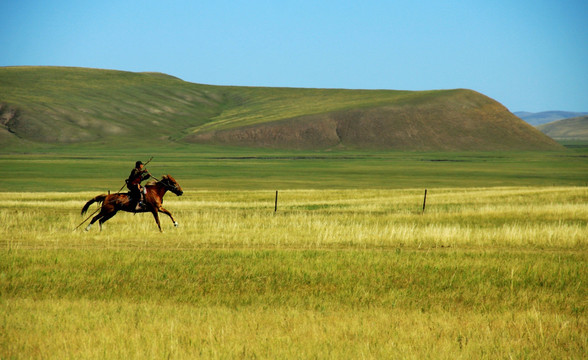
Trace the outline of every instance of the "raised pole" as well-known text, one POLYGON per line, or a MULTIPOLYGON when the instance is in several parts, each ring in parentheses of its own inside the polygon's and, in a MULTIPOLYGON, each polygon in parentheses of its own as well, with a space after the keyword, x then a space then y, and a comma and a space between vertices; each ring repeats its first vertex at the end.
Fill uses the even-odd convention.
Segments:
POLYGON ((101 210, 101 208, 100 206, 91 214, 77 226, 75 227, 73 231, 77 230, 79 227, 87 221, 99 211, 101 210))

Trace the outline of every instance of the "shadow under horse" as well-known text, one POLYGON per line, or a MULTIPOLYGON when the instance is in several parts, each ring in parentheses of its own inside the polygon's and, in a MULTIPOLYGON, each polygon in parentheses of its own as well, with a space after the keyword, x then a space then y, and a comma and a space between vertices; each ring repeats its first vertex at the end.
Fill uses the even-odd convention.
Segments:
POLYGON ((167 214, 173 222, 175 227, 179 226, 177 222, 169 211, 162 207, 164 194, 169 190, 178 196, 182 196, 183 192, 180 186, 172 176, 168 175, 164 175, 162 179, 153 184, 149 184, 145 186, 144 204, 142 207, 136 206, 137 202, 132 201, 130 194, 126 193, 104 194, 99 195, 88 201, 81 210, 82 216, 86 213, 91 204, 96 203, 102 203, 100 211, 91 221, 85 229, 87 232, 96 221, 99 221, 100 229, 102 231, 102 224, 114 216, 119 211, 123 211, 135 213, 138 212, 151 212, 153 215, 160 231, 162 231, 159 216, 159 212, 167 214))

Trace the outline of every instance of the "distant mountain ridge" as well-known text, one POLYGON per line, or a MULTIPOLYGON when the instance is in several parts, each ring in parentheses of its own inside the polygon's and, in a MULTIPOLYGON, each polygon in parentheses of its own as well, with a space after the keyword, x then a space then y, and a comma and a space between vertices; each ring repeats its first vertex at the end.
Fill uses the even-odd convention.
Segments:
POLYGON ((513 112, 513 114, 532 125, 536 126, 544 124, 563 119, 578 117, 584 115, 588 115, 588 112, 580 112, 558 111, 548 111, 533 113, 531 112, 520 111, 516 112, 513 112))
POLYGON ((190 83, 161 73, 137 73, 109 70, 56 67, 0 67, 0 148, 13 148, 33 144, 102 144, 111 146, 179 143, 201 143, 226 146, 263 147, 281 149, 369 149, 422 151, 561 150, 561 146, 511 113, 498 102, 477 92, 465 89, 420 91, 319 89, 218 86, 190 83))

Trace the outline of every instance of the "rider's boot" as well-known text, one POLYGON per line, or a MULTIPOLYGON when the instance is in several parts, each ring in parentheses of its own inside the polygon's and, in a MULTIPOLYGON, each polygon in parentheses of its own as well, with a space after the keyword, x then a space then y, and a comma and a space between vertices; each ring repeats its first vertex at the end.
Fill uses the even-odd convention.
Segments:
POLYGON ((141 208, 141 209, 145 207, 145 201, 144 203, 145 198, 145 194, 144 191, 145 190, 141 191, 138 203, 140 208, 141 208))
POLYGON ((129 197, 129 206, 131 210, 135 213, 139 210, 140 210, 140 207, 137 207, 141 205, 141 203, 140 198, 138 198, 132 194, 129 197))

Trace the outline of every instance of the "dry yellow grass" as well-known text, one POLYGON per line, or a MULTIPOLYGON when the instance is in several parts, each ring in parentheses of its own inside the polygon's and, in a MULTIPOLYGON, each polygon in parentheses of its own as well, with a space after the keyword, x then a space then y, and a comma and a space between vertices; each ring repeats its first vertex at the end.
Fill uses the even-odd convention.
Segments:
POLYGON ((166 199, 165 205, 178 219, 181 227, 174 229, 165 214, 161 218, 165 233, 159 235, 151 214, 120 213, 106 223, 102 234, 96 226, 90 233, 72 231, 84 218, 79 216, 80 206, 95 193, 4 193, 0 205, 1 239, 3 247, 83 246, 114 244, 132 244, 153 247, 201 248, 206 247, 319 248, 425 247, 438 246, 500 247, 519 246, 569 248, 585 248, 587 244, 588 189, 577 187, 529 188, 434 189, 429 191, 425 215, 422 214, 423 195, 420 190, 293 190, 279 192, 278 211, 274 213, 274 191, 187 191, 182 198, 172 197, 166 199), (136 234, 129 237, 121 234, 136 234))
POLYGON ((440 358, 583 358, 588 348, 586 305, 588 189, 581 187, 524 187, 516 188, 430 189, 426 211, 422 215, 422 190, 280 191, 277 214, 274 210, 274 191, 187 191, 183 197, 166 198, 166 206, 181 223, 176 230, 168 218, 162 218, 164 233, 160 234, 150 214, 119 214, 105 224, 104 231, 72 231, 81 222, 80 207, 95 193, 3 193, 0 208, 0 358, 110 359, 181 358, 369 358, 440 358))
POLYGON ((128 304, 82 300, 57 302, 50 300, 37 301, 19 300, 5 303, 2 321, 11 325, 4 353, 23 357, 65 359, 160 359, 175 358, 179 359, 266 358, 374 359, 391 358, 414 359, 433 358, 437 359, 558 358, 563 357, 580 358, 587 345, 584 330, 577 333, 578 323, 559 315, 535 310, 495 313, 433 313, 377 308, 354 311, 320 311, 292 308, 265 308, 259 307, 232 309, 225 307, 194 307, 189 305, 140 303, 128 304), (25 329, 16 324, 29 324, 25 329))

